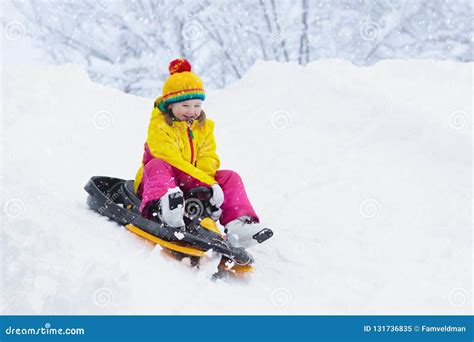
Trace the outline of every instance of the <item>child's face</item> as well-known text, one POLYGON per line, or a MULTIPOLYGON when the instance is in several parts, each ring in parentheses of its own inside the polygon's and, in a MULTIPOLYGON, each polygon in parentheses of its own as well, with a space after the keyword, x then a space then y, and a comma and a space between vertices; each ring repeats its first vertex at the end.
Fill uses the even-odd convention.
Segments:
POLYGON ((201 111, 202 100, 197 99, 189 100, 171 104, 170 108, 172 112, 176 118, 181 121, 187 121, 196 119, 200 115, 201 111))

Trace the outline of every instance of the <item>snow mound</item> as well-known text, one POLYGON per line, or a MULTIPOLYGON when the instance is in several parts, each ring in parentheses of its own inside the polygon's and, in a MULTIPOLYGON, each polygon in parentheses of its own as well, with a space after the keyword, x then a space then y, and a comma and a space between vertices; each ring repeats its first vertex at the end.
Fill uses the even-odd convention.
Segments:
POLYGON ((216 121, 216 137, 223 166, 240 172, 250 197, 264 222, 275 230, 275 238, 253 250, 257 271, 244 282, 208 280, 217 263, 211 255, 200 272, 163 257, 158 248, 86 208, 84 185, 93 174, 132 178, 139 166, 153 99, 136 97, 93 83, 77 65, 10 67, 3 72, 2 161, 2 255, 1 308, 3 314, 471 314, 472 269, 472 166, 472 64, 425 61, 382 61, 371 67, 357 67, 339 60, 321 60, 305 66, 260 61, 240 80, 225 89, 210 92, 204 106, 208 116, 216 121))

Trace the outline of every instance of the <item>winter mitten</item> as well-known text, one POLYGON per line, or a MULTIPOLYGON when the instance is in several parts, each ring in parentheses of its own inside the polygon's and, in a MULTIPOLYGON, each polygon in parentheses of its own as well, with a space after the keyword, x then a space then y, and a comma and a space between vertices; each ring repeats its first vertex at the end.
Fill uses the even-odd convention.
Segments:
POLYGON ((167 224, 168 226, 176 228, 184 226, 184 197, 182 192, 178 186, 174 188, 170 189, 157 201, 151 205, 149 210, 151 210, 153 216, 157 216, 161 219, 163 223, 167 224))
POLYGON ((209 203, 213 206, 220 208, 224 201, 224 194, 222 189, 219 184, 216 183, 211 186, 212 192, 212 196, 209 200, 209 203))
POLYGON ((222 211, 220 208, 224 201, 224 194, 222 189, 218 183, 215 184, 211 186, 212 192, 212 197, 208 200, 211 205, 211 206, 207 208, 207 211, 210 216, 214 221, 218 221, 222 213, 222 211))
POLYGON ((222 213, 222 209, 221 208, 209 207, 207 209, 208 215, 209 213, 210 218, 216 222, 218 221, 222 213))
POLYGON ((254 246, 267 240, 273 236, 273 231, 270 229, 265 227, 254 219, 248 216, 242 216, 226 224, 224 232, 227 234, 228 241, 235 247, 241 247, 248 248, 254 246))

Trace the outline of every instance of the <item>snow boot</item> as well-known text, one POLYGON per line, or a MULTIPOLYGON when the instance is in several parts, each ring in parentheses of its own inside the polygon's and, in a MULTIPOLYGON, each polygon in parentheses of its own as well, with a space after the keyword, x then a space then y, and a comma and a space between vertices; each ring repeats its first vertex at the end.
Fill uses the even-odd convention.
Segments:
POLYGON ((254 219, 248 216, 242 216, 226 224, 224 232, 227 234, 227 239, 233 246, 238 247, 242 247, 247 248, 252 247, 267 240, 273 236, 273 231, 270 229, 265 227, 254 219))
POLYGON ((148 208, 148 211, 152 217, 160 219, 162 222, 171 227, 176 228, 185 227, 184 218, 184 198, 183 193, 179 187, 168 189, 168 191, 158 201, 154 201, 148 208))

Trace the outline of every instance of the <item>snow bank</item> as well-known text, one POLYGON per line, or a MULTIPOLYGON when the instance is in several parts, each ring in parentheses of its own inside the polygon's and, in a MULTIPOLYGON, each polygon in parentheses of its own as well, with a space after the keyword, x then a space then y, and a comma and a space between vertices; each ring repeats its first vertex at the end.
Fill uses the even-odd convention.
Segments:
POLYGON ((472 64, 424 61, 385 61, 368 68, 356 67, 345 61, 329 60, 313 62, 306 67, 272 62, 258 62, 244 78, 223 90, 210 92, 204 106, 209 117, 216 121, 216 136, 223 167, 239 171, 245 182, 249 195, 261 217, 277 232, 271 241, 254 249, 257 272, 244 282, 208 281, 216 262, 212 258, 200 272, 161 257, 160 250, 112 222, 88 210, 82 188, 90 176, 100 174, 132 179, 139 164, 153 100, 132 96, 91 82, 84 71, 73 65, 9 67, 3 74, 2 159, 2 257, 1 309, 6 314, 471 314, 472 268, 472 189, 471 185, 472 137, 472 64))

